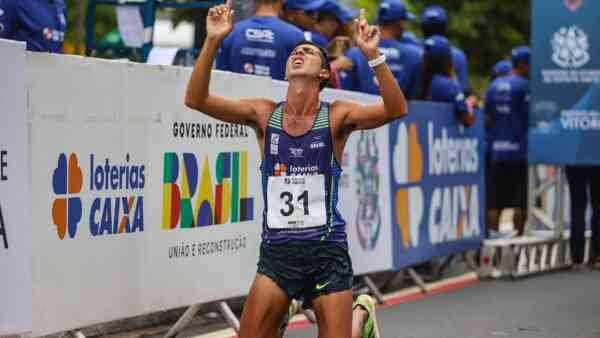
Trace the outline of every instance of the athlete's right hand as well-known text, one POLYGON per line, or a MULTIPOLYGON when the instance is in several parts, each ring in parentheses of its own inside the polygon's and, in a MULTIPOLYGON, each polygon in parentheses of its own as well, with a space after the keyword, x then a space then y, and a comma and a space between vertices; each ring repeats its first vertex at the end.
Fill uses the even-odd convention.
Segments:
POLYGON ((233 27, 233 23, 234 11, 231 4, 232 0, 227 0, 227 4, 220 5, 210 8, 207 17, 207 38, 215 38, 220 40, 224 38, 232 31, 233 27))

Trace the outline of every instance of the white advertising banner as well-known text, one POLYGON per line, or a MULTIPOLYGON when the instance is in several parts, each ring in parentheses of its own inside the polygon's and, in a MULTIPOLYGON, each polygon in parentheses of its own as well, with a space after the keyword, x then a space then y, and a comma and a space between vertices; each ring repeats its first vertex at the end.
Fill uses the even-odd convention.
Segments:
MULTIPOLYGON (((393 268, 390 198, 389 173, 390 172, 388 127, 384 126, 375 130, 355 132, 348 139, 341 162, 343 173, 340 182, 338 209, 347 223, 348 242, 354 273, 358 275, 380 271, 389 270, 393 268)), ((377 96, 345 91, 329 89, 324 89, 321 94, 321 100, 328 102, 333 102, 337 100, 346 100, 367 104, 379 102, 381 98, 377 96)), ((287 88, 287 82, 273 81, 272 93, 275 100, 281 101, 285 100, 287 88)))
POLYGON ((390 194, 389 177, 389 159, 387 126, 375 130, 355 132, 349 139, 346 145, 342 162, 344 173, 340 188, 340 199, 339 208, 347 223, 347 229, 349 240, 349 246, 353 263, 354 273, 357 275, 393 269, 392 250, 391 216, 389 199, 390 194))
POLYGON ((29 189, 28 178, 28 136, 26 107, 25 76, 25 44, 0 39, 0 54, 2 58, 0 65, 0 126, 0 336, 25 333, 31 331, 32 311, 31 303, 32 295, 31 272, 31 241, 30 202, 28 198, 29 189))
MULTIPOLYGON (((28 66, 30 98, 33 203, 34 207, 33 292, 33 332, 36 336, 137 315, 243 295, 247 293, 256 269, 260 237, 262 201, 259 174, 260 154, 253 131, 249 128, 220 122, 188 109, 183 104, 189 69, 128 64, 72 57, 31 55, 28 66), (47 79, 61 79, 60 88, 47 79)), ((215 72, 213 91, 228 96, 267 96, 270 80, 215 72)))

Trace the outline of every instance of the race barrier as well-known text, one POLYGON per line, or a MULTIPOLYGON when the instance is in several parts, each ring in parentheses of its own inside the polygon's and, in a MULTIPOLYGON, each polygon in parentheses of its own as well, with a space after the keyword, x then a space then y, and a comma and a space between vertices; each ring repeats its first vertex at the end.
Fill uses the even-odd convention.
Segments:
MULTIPOLYGON (((259 171, 260 155, 252 128, 217 121, 183 106, 184 94, 191 69, 146 65, 69 56, 28 53, 24 58, 27 99, 28 140, 20 143, 28 157, 32 234, 22 231, 21 237, 32 239, 32 336, 37 336, 75 329, 95 324, 194 304, 189 315, 201 304, 246 295, 256 269, 262 219, 262 200, 259 171)), ((349 140, 341 162, 344 172, 340 189, 340 209, 348 222, 349 248, 357 276, 381 271, 402 269, 437 257, 479 248, 484 232, 482 121, 467 130, 458 124, 449 105, 411 102, 409 117, 379 129, 355 133, 349 140)), ((214 71, 210 91, 231 97, 263 96, 283 100, 287 84, 264 78, 214 71)), ((361 102, 375 102, 378 97, 328 89, 323 92, 323 100, 349 99, 361 102)), ((237 324, 225 303, 219 304, 233 327, 237 324)), ((0 53, 8 46, 0 41, 0 53)))
POLYGON ((28 166, 28 133, 25 103, 25 44, 0 39, 2 60, 0 64, 0 104, 1 108, 0 121, 0 336, 25 333, 31 331, 32 320, 31 305, 32 294, 31 259, 32 232, 30 217, 28 166))

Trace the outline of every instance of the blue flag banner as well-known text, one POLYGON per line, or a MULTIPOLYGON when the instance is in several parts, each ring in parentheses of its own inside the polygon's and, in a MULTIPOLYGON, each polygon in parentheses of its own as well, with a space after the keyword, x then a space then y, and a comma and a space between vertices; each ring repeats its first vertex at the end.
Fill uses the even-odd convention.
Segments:
POLYGON ((534 0, 532 9, 533 17, 530 119, 528 140, 529 144, 529 162, 539 164, 582 165, 600 164, 600 152, 598 148, 600 141, 600 29, 597 25, 600 21, 600 2, 595 0, 534 0))
POLYGON ((484 138, 483 121, 479 117, 476 124, 468 129, 460 125, 450 105, 436 103, 410 102, 408 117, 389 125, 391 170, 390 179, 392 208, 391 206, 393 255, 394 267, 398 269, 428 261, 432 258, 479 248, 484 236, 485 215, 484 184, 484 138))

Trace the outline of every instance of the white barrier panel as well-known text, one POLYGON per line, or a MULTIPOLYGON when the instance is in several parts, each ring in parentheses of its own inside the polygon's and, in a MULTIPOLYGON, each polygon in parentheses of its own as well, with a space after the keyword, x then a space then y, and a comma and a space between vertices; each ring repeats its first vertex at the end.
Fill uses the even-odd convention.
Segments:
MULTIPOLYGON (((351 135, 345 147, 342 162, 343 173, 340 182, 338 209, 347 223, 348 242, 354 273, 358 275, 393 269, 391 214, 389 200, 391 195, 389 183, 389 136, 388 127, 384 126, 375 130, 356 132, 351 135)), ((366 104, 378 102, 382 99, 377 96, 345 91, 329 89, 324 89, 321 94, 321 99, 328 102, 333 102, 337 100, 347 100, 366 104)), ((274 81, 272 90, 273 98, 280 101, 285 100, 287 82, 274 81)))
MULTIPOLYGON (((219 122, 184 107, 183 102, 189 71, 181 68, 128 64, 72 57, 31 54, 28 58, 27 74, 30 100, 32 191, 34 209, 33 290, 33 332, 36 336, 151 312, 238 296, 246 294, 255 272, 260 238, 262 201, 259 174, 260 157, 253 130, 219 122)), ((213 91, 228 96, 269 96, 270 80, 215 72, 213 91)))
POLYGON ((29 188, 27 177, 28 171, 27 117, 25 107, 25 82, 24 75, 25 53, 25 44, 0 39, 0 55, 2 55, 0 65, 0 145, 0 336, 24 333, 31 331, 31 318, 32 314, 31 301, 31 241, 30 202, 28 198, 29 188))

